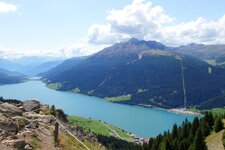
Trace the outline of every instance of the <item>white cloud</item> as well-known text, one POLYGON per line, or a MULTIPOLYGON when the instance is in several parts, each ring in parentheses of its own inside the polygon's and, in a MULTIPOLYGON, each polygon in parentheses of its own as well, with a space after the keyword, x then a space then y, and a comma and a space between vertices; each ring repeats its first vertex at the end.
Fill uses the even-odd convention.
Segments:
POLYGON ((89 55, 99 51, 108 46, 110 45, 101 44, 103 45, 90 43, 85 42, 88 40, 79 40, 72 44, 62 46, 62 48, 57 50, 43 50, 45 49, 37 50, 31 50, 27 51, 15 49, 9 49, 1 47, 0 48, 0 59, 18 59, 24 57, 28 57, 37 56, 41 57, 44 56, 48 57, 65 58, 77 57, 89 55))
POLYGON ((146 34, 147 33, 151 33, 156 31, 163 24, 172 22, 174 20, 171 16, 166 15, 162 7, 158 6, 152 6, 152 5, 151 1, 139 0, 134 0, 132 3, 126 6, 121 10, 117 10, 113 9, 109 11, 107 17, 106 16, 107 24, 105 25, 100 25, 96 24, 90 27, 88 31, 88 38, 89 42, 98 43, 113 43, 125 40, 132 37, 142 39, 146 34))
POLYGON ((72 57, 76 57, 88 55, 95 53, 99 51, 108 46, 110 45, 104 44, 98 44, 92 43, 88 43, 86 39, 84 39, 82 40, 76 41, 75 43, 68 45, 65 46, 59 51, 61 55, 62 57, 62 55, 67 58, 72 57))
MULTIPOLYGON (((117 42, 124 41, 132 37, 140 39, 149 40, 155 40, 167 45, 180 45, 192 43, 217 44, 225 44, 225 14, 219 19, 215 21, 208 20, 201 17, 189 22, 185 22, 177 24, 174 23, 175 18, 167 14, 162 7, 158 6, 154 6, 150 0, 133 0, 132 4, 129 4, 120 10, 113 9, 108 11, 105 24, 95 24, 91 26, 88 30, 87 38, 81 40, 65 46, 63 46, 59 49, 54 51, 52 50, 32 50, 28 52, 24 51, 0 50, 0 57, 5 57, 9 58, 11 57, 34 56, 43 56, 43 55, 59 57, 70 57, 88 55, 92 54, 100 50, 117 42)), ((8 10, 12 11, 16 11, 16 6, 12 7, 9 3, 8 10)), ((0 1, 0 12, 3 11, 2 4, 4 3, 0 1)))
POLYGON ((165 44, 172 45, 179 45, 186 44, 194 42, 196 43, 213 44, 225 44, 225 15, 217 21, 211 21, 200 17, 193 21, 178 24, 174 25, 174 17, 167 15, 162 7, 158 6, 153 6, 152 2, 148 0, 135 0, 131 3, 120 10, 111 9, 108 13, 106 18, 107 24, 96 24, 90 27, 88 31, 88 40, 90 43, 103 44, 107 43, 108 44, 123 41, 127 39, 132 37, 140 39, 149 40, 156 40, 165 44))
POLYGON ((3 13, 8 13, 17 11, 17 6, 13 4, 6 3, 2 1, 0 1, 0 14, 3 13))
POLYGON ((183 23, 177 25, 169 26, 162 27, 157 30, 160 36, 156 37, 155 37, 150 34, 148 34, 143 38, 148 39, 155 39, 169 45, 179 45, 193 43, 215 44, 225 44, 225 27, 224 29, 225 23, 225 14, 222 18, 216 21, 211 21, 200 17, 194 21, 183 23))

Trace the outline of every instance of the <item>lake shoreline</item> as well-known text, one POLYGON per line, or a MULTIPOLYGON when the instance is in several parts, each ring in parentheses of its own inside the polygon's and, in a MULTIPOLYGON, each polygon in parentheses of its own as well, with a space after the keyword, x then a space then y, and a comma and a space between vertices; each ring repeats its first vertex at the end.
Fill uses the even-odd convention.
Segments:
MULTIPOLYGON (((149 104, 131 104, 127 103, 115 102, 109 102, 112 103, 127 105, 134 106, 138 106, 146 108, 150 108, 159 110, 163 110, 169 112, 177 114, 181 114, 191 116, 204 116, 200 113, 196 113, 198 112, 191 111, 187 109, 181 108, 170 108, 160 107, 155 105, 149 104)), ((87 96, 96 97, 96 96, 84 93, 79 93, 71 91, 65 91, 68 92, 84 95, 87 96)), ((41 82, 45 83, 47 88, 58 91, 62 91, 62 90, 50 88, 47 85, 47 83, 40 79, 41 82)), ((98 97, 96 98, 100 98, 102 97, 98 97)), ((108 102, 110 101, 105 101, 108 102)), ((103 97, 102 99, 104 99, 103 97)))
POLYGON ((175 108, 167 109, 165 108, 152 105, 138 104, 139 105, 135 105, 133 106, 138 106, 147 108, 151 108, 155 109, 162 110, 170 112, 177 114, 181 114, 193 116, 203 116, 202 114, 197 112, 191 111, 187 109, 181 108, 175 108))
POLYGON ((55 105, 55 107, 60 108, 64 110, 66 114, 71 115, 82 116, 88 118, 93 118, 97 120, 101 120, 110 124, 112 124, 118 127, 134 134, 141 137, 153 137, 167 130, 171 130, 174 123, 181 124, 186 118, 190 121, 194 120, 194 116, 178 114, 173 113, 166 110, 162 108, 152 107, 154 108, 144 108, 143 106, 133 105, 134 107, 127 105, 122 105, 118 103, 109 103, 105 101, 101 98, 94 96, 87 95, 74 93, 67 91, 54 90, 47 88, 45 82, 38 80, 17 84, 0 86, 0 94, 5 98, 10 99, 10 98, 23 100, 32 99, 37 99, 44 104, 55 105), (162 119, 167 124, 161 124, 162 119))
POLYGON ((203 116, 203 114, 197 112, 191 111, 187 109, 183 108, 173 108, 168 110, 170 112, 172 112, 178 114, 182 114, 194 116, 203 116))

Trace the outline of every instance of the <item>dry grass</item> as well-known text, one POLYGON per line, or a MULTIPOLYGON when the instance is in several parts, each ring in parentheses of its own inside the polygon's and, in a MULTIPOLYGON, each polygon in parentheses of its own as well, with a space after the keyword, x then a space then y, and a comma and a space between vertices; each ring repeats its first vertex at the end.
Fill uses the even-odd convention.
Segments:
POLYGON ((75 149, 80 150, 87 150, 81 145, 80 144, 80 143, 75 140, 71 137, 63 135, 64 134, 59 134, 59 143, 62 148, 62 149, 69 150, 77 150, 75 149))
MULTIPOLYGON (((63 134, 59 134, 59 143, 63 150, 86 150, 81 144, 72 137, 68 135, 68 136, 63 134)), ((94 144, 87 141, 84 141, 85 145, 86 145, 92 150, 102 150, 105 148, 101 148, 97 145, 94 145, 94 144)))
POLYGON ((208 150, 224 150, 224 148, 222 140, 224 130, 221 131, 217 133, 215 133, 215 132, 210 135, 206 138, 206 144, 208 148, 208 150))
MULTIPOLYGON (((208 150, 224 150, 223 141, 223 133, 225 130, 223 130, 217 133, 213 132, 207 137, 205 141, 206 141, 206 144, 208 148, 208 150)), ((222 120, 224 124, 225 126, 225 119, 222 120)))

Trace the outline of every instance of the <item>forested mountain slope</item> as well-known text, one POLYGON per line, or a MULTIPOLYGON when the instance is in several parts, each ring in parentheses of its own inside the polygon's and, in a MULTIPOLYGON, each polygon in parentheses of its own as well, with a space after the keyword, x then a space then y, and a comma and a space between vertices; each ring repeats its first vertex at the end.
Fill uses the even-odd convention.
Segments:
POLYGON ((140 41, 136 39, 130 39, 129 41, 118 43, 99 52, 78 63, 70 64, 70 66, 61 64, 60 68, 68 68, 62 71, 55 69, 54 73, 48 72, 43 75, 44 78, 48 80, 48 83, 59 83, 62 85, 60 90, 70 90, 104 98, 109 101, 132 104, 147 104, 170 108, 171 107, 181 107, 184 103, 183 99, 184 99, 182 79, 182 71, 183 69, 185 85, 187 96, 187 106, 197 105, 205 101, 224 95, 225 87, 225 70, 211 65, 201 60, 188 56, 176 53, 171 51, 171 48, 167 47, 160 43, 153 41, 140 41))

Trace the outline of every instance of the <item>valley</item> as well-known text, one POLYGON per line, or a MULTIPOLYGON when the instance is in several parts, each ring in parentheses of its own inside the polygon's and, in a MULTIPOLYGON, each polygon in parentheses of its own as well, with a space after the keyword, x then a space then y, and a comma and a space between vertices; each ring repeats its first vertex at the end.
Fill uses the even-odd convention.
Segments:
POLYGON ((122 42, 106 48, 99 52, 91 56, 84 58, 74 58, 70 59, 48 71, 39 75, 43 77, 44 82, 51 88, 63 91, 72 91, 76 93, 86 94, 91 96, 95 96, 103 98, 107 101, 118 103, 134 105, 146 105, 160 107, 168 109, 175 108, 197 107, 199 109, 209 109, 223 106, 225 101, 220 99, 224 98, 225 82, 224 78, 225 74, 225 70, 218 66, 214 66, 206 62, 206 60, 180 53, 176 48, 168 47, 155 41, 150 41, 138 40, 133 38, 128 41, 122 42))
MULTIPOLYGON (((198 137, 201 136, 200 130, 204 131, 204 137, 201 138, 203 146, 213 150, 215 149, 215 141, 222 137, 223 131, 214 133, 216 123, 211 121, 210 130, 204 119, 207 115, 209 110, 218 121, 218 115, 223 117, 225 101, 225 82, 224 78, 225 74, 225 69, 221 66, 213 65, 206 62, 209 60, 202 60, 196 57, 190 56, 176 52, 173 49, 155 41, 141 41, 133 38, 125 42, 118 43, 99 52, 91 56, 69 59, 57 64, 46 62, 35 66, 41 66, 46 64, 50 64, 49 68, 42 69, 37 72, 33 70, 34 74, 28 73, 23 74, 17 71, 9 71, 5 69, 0 69, 1 78, 0 95, 14 102, 14 99, 19 99, 25 102, 28 99, 37 99, 42 103, 53 105, 64 110, 67 116, 69 126, 60 123, 63 132, 67 132, 69 136, 63 133, 59 137, 60 144, 63 148, 68 147, 82 149, 96 148, 101 149, 110 148, 117 149, 119 143, 120 147, 133 147, 138 148, 156 147, 162 149, 168 149, 168 147, 178 145, 183 149, 184 143, 172 143, 168 141, 168 134, 174 134, 174 127, 177 125, 183 129, 175 131, 185 138, 191 139, 185 143, 191 148, 194 148, 198 137), (73 127, 71 131, 71 126, 75 126, 78 134, 74 135, 73 127), (195 129, 195 125, 200 123, 204 125, 195 129), (185 133, 182 130, 191 130, 191 134, 185 133), (91 141, 85 138, 86 136, 91 137, 91 141), (162 140, 160 136, 163 136, 166 140, 162 140), (161 141, 161 145, 157 145, 158 141, 161 141), (188 129, 187 126, 193 126, 188 129), (191 121, 194 126, 190 125, 191 121)), ((46 147, 46 143, 42 143, 25 139, 30 147, 46 147)), ((223 149, 222 139, 218 148, 223 149)), ((48 134, 54 129, 51 123, 51 128, 48 134)), ((176 136, 175 139, 180 140, 180 136, 176 136)), ((51 142, 49 146, 53 147, 51 142)))
POLYGON ((225 149, 225 9, 224 0, 213 1, 209 0, 200 1, 192 0, 185 1, 177 0, 170 1, 156 0, 91 0, 87 1, 81 0, 51 0, 47 1, 33 0, 0 0, 0 139, 0 150, 221 150, 225 149))

